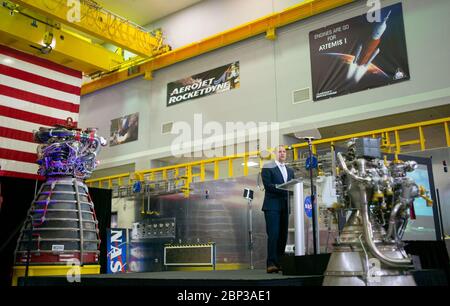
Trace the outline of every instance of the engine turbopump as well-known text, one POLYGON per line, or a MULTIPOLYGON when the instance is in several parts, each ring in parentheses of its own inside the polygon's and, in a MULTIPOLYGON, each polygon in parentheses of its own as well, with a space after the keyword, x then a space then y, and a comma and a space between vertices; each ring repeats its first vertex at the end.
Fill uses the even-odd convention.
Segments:
POLYGON ((65 176, 70 176, 82 179, 88 178, 97 165, 96 158, 101 147, 106 145, 106 140, 96 134, 97 130, 93 128, 89 128, 83 131, 60 126, 53 128, 46 128, 42 127, 37 131, 34 132, 34 136, 35 142, 40 143, 37 149, 38 153, 39 174, 46 177, 65 176))
POLYGON ((417 185, 413 180, 407 177, 407 173, 416 170, 417 164, 413 161, 395 161, 391 162, 381 159, 380 144, 380 139, 368 138, 362 138, 349 141, 346 155, 338 152, 337 157, 340 171, 337 177, 337 190, 340 207, 346 210, 350 215, 340 236, 338 237, 325 274, 324 285, 415 285, 415 281, 410 273, 413 267, 412 260, 405 252, 401 240, 409 219, 414 216, 414 199, 420 196, 425 198, 430 205, 432 201, 424 195, 424 190, 417 185))

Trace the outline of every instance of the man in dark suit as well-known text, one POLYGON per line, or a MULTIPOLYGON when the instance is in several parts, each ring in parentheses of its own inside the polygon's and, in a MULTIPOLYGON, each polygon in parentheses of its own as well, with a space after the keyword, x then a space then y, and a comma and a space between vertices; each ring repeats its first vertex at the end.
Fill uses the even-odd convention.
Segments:
POLYGON ((263 167, 261 175, 265 190, 265 195, 262 209, 264 212, 266 224, 266 230, 268 238, 267 255, 267 273, 277 273, 280 269, 280 260, 284 253, 286 245, 288 233, 288 221, 289 217, 288 198, 288 191, 279 190, 275 186, 278 184, 282 184, 294 178, 294 173, 293 169, 286 167, 285 163, 286 159, 286 149, 280 145, 276 151, 276 160, 267 164, 263 167))

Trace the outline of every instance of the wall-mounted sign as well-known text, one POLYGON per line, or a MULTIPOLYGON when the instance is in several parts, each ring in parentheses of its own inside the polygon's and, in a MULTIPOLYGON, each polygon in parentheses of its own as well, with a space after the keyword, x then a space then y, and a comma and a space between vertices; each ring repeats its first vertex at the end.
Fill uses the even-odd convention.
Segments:
POLYGON ((167 106, 169 106, 210 95, 219 93, 237 88, 240 86, 239 67, 239 61, 201 73, 173 82, 167 84, 167 106))
POLYGON ((410 79, 403 18, 402 4, 398 3, 360 16, 313 31, 309 33, 313 94, 314 101, 334 97, 404 81, 410 79))
POLYGON ((109 229, 107 233, 107 273, 125 273, 127 269, 127 229, 119 229, 115 228, 113 229, 109 229))
POLYGON ((138 138, 139 117, 139 113, 135 113, 122 117, 111 120, 110 139, 110 143, 109 141, 110 146, 113 146, 137 140, 138 138))

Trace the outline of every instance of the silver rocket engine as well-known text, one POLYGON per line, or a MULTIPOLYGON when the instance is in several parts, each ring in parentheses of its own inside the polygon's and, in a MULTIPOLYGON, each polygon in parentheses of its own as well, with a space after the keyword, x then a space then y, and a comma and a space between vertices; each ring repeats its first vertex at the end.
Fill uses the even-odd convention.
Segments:
POLYGON ((83 180, 91 175, 97 164, 96 158, 101 146, 106 145, 106 141, 97 135, 95 129, 87 129, 83 131, 69 126, 58 126, 53 128, 42 128, 34 133, 34 139, 38 144, 38 154, 39 174, 46 177, 46 181, 42 185, 29 210, 27 220, 22 228, 18 241, 15 254, 15 265, 19 266, 27 264, 33 265, 65 265, 67 261, 78 260, 80 264, 98 264, 99 246, 98 224, 93 203, 88 193, 88 189, 83 180))
POLYGON ((401 240, 409 219, 414 214, 413 205, 414 199, 420 196, 427 200, 427 204, 431 205, 431 200, 425 196, 425 191, 411 179, 407 177, 407 173, 416 170, 417 164, 413 161, 402 162, 397 160, 390 162, 381 158, 380 145, 380 139, 368 138, 361 138, 349 141, 346 154, 338 153, 337 158, 339 166, 339 172, 337 176, 337 190, 340 209, 344 209, 348 216, 344 228, 334 244, 334 249, 327 267, 323 285, 327 286, 340 285, 364 286, 369 285, 377 286, 388 285, 416 285, 414 279, 410 273, 413 268, 412 260, 405 252, 401 240))

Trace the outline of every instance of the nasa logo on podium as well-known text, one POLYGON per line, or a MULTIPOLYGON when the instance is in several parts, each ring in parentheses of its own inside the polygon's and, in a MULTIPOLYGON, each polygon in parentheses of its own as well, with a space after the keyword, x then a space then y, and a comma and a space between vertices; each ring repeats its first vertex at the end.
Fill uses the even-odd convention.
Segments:
POLYGON ((308 218, 312 218, 312 206, 311 197, 309 196, 308 195, 305 199, 304 203, 304 207, 305 213, 308 218))

